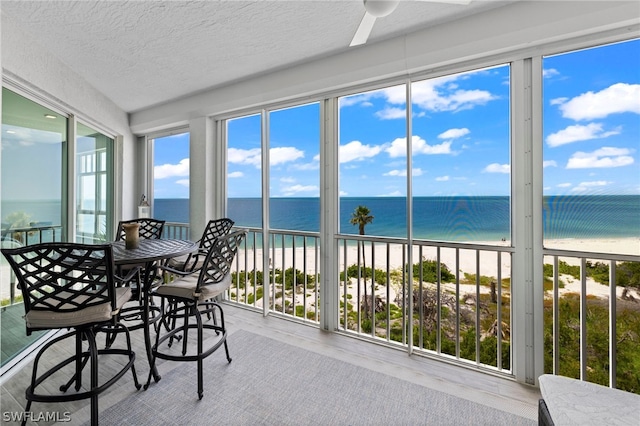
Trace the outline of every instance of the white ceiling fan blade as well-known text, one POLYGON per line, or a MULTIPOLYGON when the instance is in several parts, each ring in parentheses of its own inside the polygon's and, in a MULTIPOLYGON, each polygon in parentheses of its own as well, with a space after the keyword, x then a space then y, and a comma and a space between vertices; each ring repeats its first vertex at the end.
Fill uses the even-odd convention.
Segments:
POLYGON ((367 12, 364 16, 351 42, 349 46, 351 47, 359 45, 365 44, 372 30, 374 24, 377 18, 367 12))

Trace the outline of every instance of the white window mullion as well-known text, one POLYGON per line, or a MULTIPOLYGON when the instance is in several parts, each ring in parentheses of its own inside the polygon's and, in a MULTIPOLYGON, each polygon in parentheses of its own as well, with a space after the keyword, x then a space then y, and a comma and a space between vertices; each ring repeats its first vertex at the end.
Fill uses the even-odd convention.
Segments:
POLYGON ((76 134, 77 118, 71 114, 68 118, 67 151, 67 167, 66 171, 67 189, 67 208, 63 210, 63 215, 66 214, 66 219, 67 235, 66 237, 67 241, 76 242, 76 208, 78 171, 76 165, 77 151, 76 134))
POLYGON ((320 149, 320 179, 321 185, 320 198, 321 212, 320 235, 320 263, 321 267, 320 276, 321 323, 320 327, 326 331, 335 331, 339 325, 339 284, 337 278, 339 276, 338 245, 335 235, 339 232, 339 193, 338 130, 338 98, 333 97, 325 100, 320 111, 321 126, 320 149))
POLYGON ((269 259, 270 255, 270 218, 269 214, 270 194, 269 188, 270 178, 270 156, 269 125, 269 114, 264 108, 261 112, 261 129, 262 159, 262 216, 263 220, 262 227, 263 231, 262 244, 262 258, 265 280, 264 284, 269 286, 263 290, 263 296, 265 303, 263 303, 263 315, 268 316, 272 296, 271 292, 272 288, 271 276, 276 276, 269 273, 270 269, 269 259))

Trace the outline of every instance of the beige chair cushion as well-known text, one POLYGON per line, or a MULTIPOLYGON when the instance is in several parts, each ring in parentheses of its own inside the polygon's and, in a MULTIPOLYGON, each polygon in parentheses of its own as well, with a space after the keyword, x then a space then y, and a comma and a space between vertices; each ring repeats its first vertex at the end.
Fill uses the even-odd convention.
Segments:
POLYGON ((191 266, 194 262, 194 255, 189 255, 185 255, 169 259, 166 265, 172 268, 181 271, 185 271, 185 264, 188 259, 189 261, 189 271, 197 271, 201 269, 204 263, 205 258, 207 254, 200 254, 197 259, 198 259, 194 267, 191 266), (189 256, 191 256, 190 260, 189 256))
POLYGON ((221 282, 213 284, 209 284, 201 287, 201 294, 198 296, 195 295, 195 291, 199 274, 195 273, 170 283, 159 286, 156 290, 156 294, 164 296, 175 297, 192 300, 208 300, 220 294, 231 285, 231 275, 227 274, 221 282))
MULTIPOLYGON (((60 311, 56 312, 48 310, 30 310, 25 316, 27 328, 40 329, 44 328, 49 329, 72 327, 87 324, 97 323, 109 321, 112 317, 112 312, 111 305, 109 302, 91 306, 80 310, 68 312, 60 311)), ((116 305, 119 310, 131 297, 131 289, 124 287, 115 289, 116 295, 116 305)))

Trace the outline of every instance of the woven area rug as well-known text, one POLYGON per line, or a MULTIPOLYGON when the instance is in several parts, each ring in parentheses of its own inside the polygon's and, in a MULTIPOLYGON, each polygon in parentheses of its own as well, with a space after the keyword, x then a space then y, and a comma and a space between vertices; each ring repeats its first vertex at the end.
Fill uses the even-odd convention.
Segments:
POLYGON ((100 413, 100 424, 108 425, 366 425, 535 425, 534 421, 415 384, 246 331, 240 330, 227 337, 233 361, 228 365, 222 348, 205 360, 205 387, 203 400, 198 400, 196 386, 196 366, 194 362, 180 364, 169 372, 162 374, 162 379, 145 391, 139 391, 100 413))

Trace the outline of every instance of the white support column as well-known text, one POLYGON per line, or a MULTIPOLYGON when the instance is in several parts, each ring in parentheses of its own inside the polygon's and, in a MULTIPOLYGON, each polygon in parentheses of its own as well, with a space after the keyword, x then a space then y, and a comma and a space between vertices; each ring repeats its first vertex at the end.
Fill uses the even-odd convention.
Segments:
POLYGON ((538 379, 544 372, 544 280, 543 265, 544 261, 543 250, 543 141, 542 96, 543 90, 542 79, 542 57, 536 56, 531 59, 531 124, 532 145, 531 149, 532 171, 532 229, 533 245, 532 249, 533 307, 533 327, 532 331, 533 345, 533 374, 534 384, 538 386, 538 379))
POLYGON ((113 167, 112 171, 113 175, 113 194, 112 207, 113 215, 107 235, 107 241, 113 241, 115 236, 115 226, 122 218, 123 200, 123 167, 124 137, 121 135, 117 135, 114 140, 113 161, 113 167))
POLYGON ((336 258, 338 253, 337 243, 334 237, 338 232, 339 216, 338 191, 339 186, 338 139, 337 126, 338 114, 338 99, 333 97, 323 101, 321 105, 320 170, 320 181, 321 185, 320 198, 321 212, 320 235, 320 269, 321 330, 333 331, 338 328, 339 302, 338 263, 336 258))
MULTIPOLYGON (((262 257, 264 276, 269 277, 270 265, 269 259, 271 254, 270 251, 270 213, 269 209, 270 201, 270 192, 269 188, 270 180, 270 152, 269 129, 270 123, 268 111, 261 110, 261 143, 263 156, 261 160, 262 174, 262 227, 263 231, 262 238, 262 257)), ((273 296, 272 292, 271 279, 266 277, 263 285, 267 286, 263 291, 263 315, 268 317, 271 300, 273 296)))
POLYGON ((142 195, 145 195, 147 200, 152 206, 152 215, 153 213, 153 193, 154 189, 153 185, 154 179, 152 166, 154 158, 153 151, 154 149, 153 144, 147 136, 136 137, 136 159, 135 163, 137 168, 134 178, 137 184, 135 193, 130 195, 135 201, 133 208, 134 211, 133 216, 125 213, 124 217, 129 218, 138 216, 137 207, 142 195))
POLYGON ((213 218, 218 218, 227 217, 227 204, 226 200, 227 188, 227 157, 226 134, 224 127, 224 122, 218 121, 211 121, 214 136, 213 143, 213 180, 213 218))
POLYGON ((190 185, 189 189, 190 205, 189 214, 191 238, 196 240, 200 236, 209 220, 214 218, 214 200, 216 189, 214 182, 214 171, 216 166, 213 141, 214 137, 212 120, 207 117, 199 117, 189 121, 190 141, 189 155, 190 159, 190 185))
MULTIPOLYGON (((406 131, 407 185, 407 224, 410 224, 407 228, 407 265, 413 265, 413 177, 412 138, 412 81, 407 79, 405 88, 406 92, 406 131)), ((407 273, 407 280, 408 284, 407 289, 408 298, 405 300, 409 300, 407 317, 409 320, 409 324, 412 324, 413 312, 413 268, 409 266, 407 273)), ((410 330, 407 334, 408 355, 412 355, 414 350, 413 331, 413 325, 411 325, 410 330)))
POLYGON ((75 115, 69 115, 67 127, 67 166, 65 172, 67 178, 66 193, 66 199, 67 207, 62 209, 63 221, 66 225, 66 241, 72 242, 76 242, 76 202, 77 182, 76 159, 77 148, 76 137, 76 127, 77 121, 75 115))
POLYGON ((512 260, 512 362, 514 375, 519 382, 537 384, 537 378, 543 371, 542 306, 543 302, 542 279, 542 177, 541 130, 541 76, 540 61, 535 61, 538 68, 534 73, 533 61, 528 59, 513 62, 511 67, 512 127, 512 150, 511 173, 512 201, 512 243, 515 249, 512 260))

